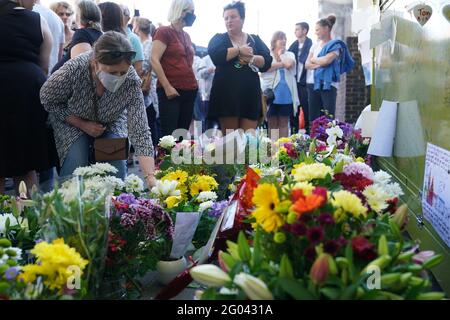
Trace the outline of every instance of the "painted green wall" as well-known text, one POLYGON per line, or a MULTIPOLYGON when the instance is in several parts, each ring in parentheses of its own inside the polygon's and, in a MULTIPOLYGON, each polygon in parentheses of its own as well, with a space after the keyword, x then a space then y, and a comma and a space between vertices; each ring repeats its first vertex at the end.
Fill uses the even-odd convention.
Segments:
MULTIPOLYGON (((446 258, 443 264, 432 270, 444 291, 450 296, 450 250, 435 232, 432 226, 425 220, 423 225, 417 222, 421 220, 421 193, 423 181, 426 142, 429 142, 450 151, 450 22, 442 16, 440 1, 435 1, 431 18, 424 27, 408 18, 394 17, 397 27, 394 53, 391 54, 391 44, 386 42, 375 49, 375 60, 374 87, 372 99, 373 109, 378 110, 383 100, 400 101, 401 109, 398 114, 396 138, 393 158, 377 158, 378 164, 397 178, 406 192, 402 200, 408 204, 411 210, 411 217, 408 229, 410 236, 420 241, 422 249, 429 249, 445 254, 446 258)), ((390 33, 390 23, 385 23, 383 27, 386 34, 390 33)), ((387 17, 382 15, 382 20, 387 17)))

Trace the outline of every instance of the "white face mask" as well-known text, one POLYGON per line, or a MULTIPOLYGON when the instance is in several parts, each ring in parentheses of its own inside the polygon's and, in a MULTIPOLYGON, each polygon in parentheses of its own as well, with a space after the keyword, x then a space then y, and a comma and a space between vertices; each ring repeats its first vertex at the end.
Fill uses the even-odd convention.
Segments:
POLYGON ((100 70, 96 73, 103 86, 109 91, 114 93, 115 92, 119 89, 126 79, 128 72, 121 76, 117 76, 100 70))

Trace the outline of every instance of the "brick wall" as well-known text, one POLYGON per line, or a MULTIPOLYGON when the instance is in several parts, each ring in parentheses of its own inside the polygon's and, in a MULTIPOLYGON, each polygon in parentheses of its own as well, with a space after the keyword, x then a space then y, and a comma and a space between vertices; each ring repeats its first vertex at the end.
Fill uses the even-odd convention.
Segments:
POLYGON ((347 37, 347 44, 351 53, 351 54, 355 61, 355 67, 351 71, 347 73, 346 82, 346 96, 345 119, 346 122, 354 123, 366 105, 370 104, 370 87, 366 87, 364 75, 361 64, 361 56, 358 49, 358 37, 347 37))

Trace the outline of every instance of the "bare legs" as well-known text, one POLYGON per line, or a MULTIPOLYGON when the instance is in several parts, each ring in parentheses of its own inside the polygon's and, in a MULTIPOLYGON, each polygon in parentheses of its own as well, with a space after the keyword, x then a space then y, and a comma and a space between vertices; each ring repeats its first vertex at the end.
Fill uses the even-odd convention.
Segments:
POLYGON ((257 121, 244 118, 230 117, 224 117, 219 119, 221 127, 222 133, 225 134, 227 130, 234 130, 241 129, 245 131, 252 129, 256 129, 257 125, 257 121))
POLYGON ((288 137, 289 131, 289 117, 279 116, 272 116, 274 117, 269 117, 268 120, 269 132, 270 138, 274 137, 275 139, 275 133, 272 133, 272 130, 278 130, 277 138, 286 137, 288 137))

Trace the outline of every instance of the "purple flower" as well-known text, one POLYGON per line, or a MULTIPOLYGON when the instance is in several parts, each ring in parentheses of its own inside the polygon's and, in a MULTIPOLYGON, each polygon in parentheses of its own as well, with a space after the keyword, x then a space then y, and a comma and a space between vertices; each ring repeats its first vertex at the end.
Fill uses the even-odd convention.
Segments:
POLYGON ((296 235, 297 236, 304 236, 306 233, 307 229, 304 224, 302 224, 296 223, 298 224, 291 225, 290 231, 296 235))
POLYGON ((324 237, 324 232, 322 227, 312 227, 308 229, 306 234, 310 243, 314 243, 312 244, 318 243, 322 241, 324 237))
POLYGON ((418 264, 422 264, 427 260, 435 255, 436 254, 432 251, 422 251, 412 257, 412 261, 418 264))
POLYGON ((335 256, 338 252, 341 247, 338 241, 334 240, 328 240, 330 241, 326 241, 324 245, 324 251, 328 253, 333 256, 335 256))
POLYGON ((327 213, 322 213, 317 219, 317 220, 322 226, 325 225, 332 225, 334 224, 334 220, 331 214, 327 213))
POLYGON ((316 255, 316 251, 314 246, 313 245, 306 248, 304 253, 306 258, 311 261, 313 261, 315 259, 316 255))
POLYGON ((136 204, 138 202, 133 194, 122 193, 124 194, 119 195, 116 200, 119 202, 130 205, 132 204, 136 204))
POLYGON ((210 217, 217 218, 221 215, 223 211, 227 206, 228 202, 227 200, 222 200, 224 201, 215 202, 212 207, 208 212, 208 214, 210 217))
POLYGON ((313 219, 311 215, 312 214, 305 213, 301 215, 299 219, 301 222, 306 223, 312 220, 313 219))
POLYGON ((20 267, 9 267, 5 272, 5 277, 8 281, 12 281, 16 279, 20 269, 18 268, 20 267))

